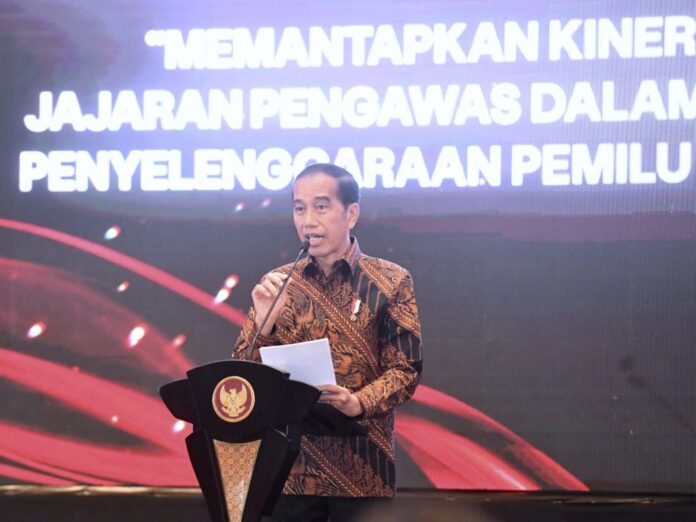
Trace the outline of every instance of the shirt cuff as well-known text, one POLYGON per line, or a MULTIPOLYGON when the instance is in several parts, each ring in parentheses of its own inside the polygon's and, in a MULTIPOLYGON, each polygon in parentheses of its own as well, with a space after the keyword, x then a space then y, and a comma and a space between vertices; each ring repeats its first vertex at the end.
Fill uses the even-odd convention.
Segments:
POLYGON ((363 388, 353 393, 359 401, 362 407, 363 412, 360 416, 356 417, 356 421, 370 416, 374 413, 376 405, 374 401, 370 399, 367 389, 363 388))
MULTIPOLYGON (((275 330, 275 325, 268 336, 260 333, 258 335, 256 338, 255 348, 265 346, 275 345, 276 341, 274 336, 275 330)), ((258 331, 258 330, 254 322, 247 336, 247 342, 250 344, 254 339, 258 331)))

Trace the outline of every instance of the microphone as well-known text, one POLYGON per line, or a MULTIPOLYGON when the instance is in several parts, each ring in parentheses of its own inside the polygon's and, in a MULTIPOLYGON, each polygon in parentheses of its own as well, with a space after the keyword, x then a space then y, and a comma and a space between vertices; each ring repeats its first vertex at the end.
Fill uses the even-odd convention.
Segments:
POLYGON ((290 278, 303 254, 307 252, 310 246, 310 242, 306 240, 301 244, 301 248, 287 275, 287 277, 284 281, 279 291, 275 297, 264 318, 260 326, 258 327, 257 332, 247 349, 246 356, 246 360, 251 360, 252 353, 258 337, 266 324, 266 323, 280 296, 284 290, 290 279, 290 278))

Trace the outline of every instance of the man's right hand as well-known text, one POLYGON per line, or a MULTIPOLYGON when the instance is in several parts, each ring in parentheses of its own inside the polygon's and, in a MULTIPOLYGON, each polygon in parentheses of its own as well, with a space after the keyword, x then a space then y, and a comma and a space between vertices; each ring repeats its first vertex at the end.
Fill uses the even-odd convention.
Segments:
MULTIPOLYGON (((255 324, 257 329, 259 328, 272 303, 279 291, 286 278, 287 280, 287 275, 279 272, 270 272, 264 276, 258 284, 252 290, 252 298, 254 307, 256 312, 255 319, 255 324)), ((279 314, 287 300, 287 291, 284 291, 278 300, 260 335, 269 335, 274 325, 279 314)))

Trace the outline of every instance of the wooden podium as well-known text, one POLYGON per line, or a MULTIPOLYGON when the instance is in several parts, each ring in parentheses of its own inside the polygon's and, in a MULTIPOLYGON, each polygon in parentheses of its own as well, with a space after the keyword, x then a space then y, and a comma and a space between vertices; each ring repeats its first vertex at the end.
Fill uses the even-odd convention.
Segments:
MULTIPOLYGON (((319 390, 310 385, 289 379, 288 374, 259 363, 235 360, 227 360, 203 365, 187 372, 187 378, 160 387, 160 395, 173 416, 193 424, 193 432, 185 439, 189 456, 213 522, 257 522, 262 516, 271 514, 299 451, 303 422, 310 415, 320 394, 319 390)), ((314 422, 326 425, 329 430, 345 431, 345 426, 339 426, 348 419, 323 408, 314 408, 314 422)))

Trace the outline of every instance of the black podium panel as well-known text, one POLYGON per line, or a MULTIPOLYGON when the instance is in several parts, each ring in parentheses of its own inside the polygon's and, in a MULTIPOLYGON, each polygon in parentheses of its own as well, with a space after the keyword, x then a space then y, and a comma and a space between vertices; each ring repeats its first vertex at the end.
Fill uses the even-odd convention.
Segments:
POLYGON ((213 522, 257 522, 262 516, 271 514, 300 449, 303 430, 330 435, 365 435, 365 428, 329 405, 316 403, 321 392, 315 387, 289 379, 289 374, 259 363, 236 360, 225 360, 204 365, 188 371, 186 379, 172 382, 161 387, 160 394, 166 406, 175 417, 192 423, 194 430, 186 439, 189 456, 213 522))
POLYGON ((193 468, 214 522, 257 522, 264 513, 271 513, 299 449, 301 433, 299 426, 310 413, 320 394, 319 390, 306 384, 290 380, 288 374, 260 363, 235 360, 226 360, 203 365, 187 372, 187 379, 173 382, 161 387, 160 395, 173 416, 193 424, 195 431, 185 440, 193 468), (294 424, 294 429, 288 429, 288 424, 294 424))

